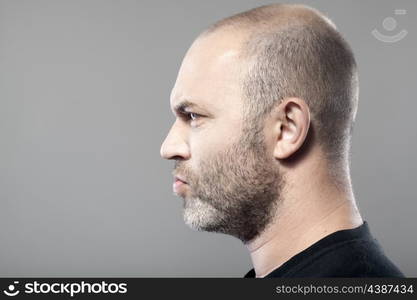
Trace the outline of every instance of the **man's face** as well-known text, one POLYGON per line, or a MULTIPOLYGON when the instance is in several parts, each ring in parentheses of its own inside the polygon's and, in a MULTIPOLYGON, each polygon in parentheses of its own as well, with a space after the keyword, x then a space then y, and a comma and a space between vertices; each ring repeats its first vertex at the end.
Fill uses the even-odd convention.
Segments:
POLYGON ((282 177, 278 170, 278 164, 270 153, 264 139, 262 124, 248 124, 243 122, 243 101, 241 89, 242 63, 238 58, 239 37, 221 33, 217 33, 195 42, 187 53, 181 66, 171 97, 171 105, 177 117, 161 148, 161 154, 164 158, 176 160, 174 174, 186 182, 177 181, 174 185, 175 192, 184 199, 183 212, 185 222, 193 229, 225 233, 236 237, 247 243, 264 230, 274 216, 282 186, 282 177), (194 106, 181 105, 184 101, 193 102, 194 106))

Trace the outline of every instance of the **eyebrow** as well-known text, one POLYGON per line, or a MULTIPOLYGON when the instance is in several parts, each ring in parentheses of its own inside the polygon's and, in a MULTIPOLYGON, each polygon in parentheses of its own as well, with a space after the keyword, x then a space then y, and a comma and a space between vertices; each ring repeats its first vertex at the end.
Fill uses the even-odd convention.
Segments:
POLYGON ((188 100, 183 100, 185 101, 182 101, 176 105, 175 106, 173 110, 174 114, 175 112, 181 114, 182 114, 186 113, 188 108, 200 108, 197 104, 192 102, 188 100))

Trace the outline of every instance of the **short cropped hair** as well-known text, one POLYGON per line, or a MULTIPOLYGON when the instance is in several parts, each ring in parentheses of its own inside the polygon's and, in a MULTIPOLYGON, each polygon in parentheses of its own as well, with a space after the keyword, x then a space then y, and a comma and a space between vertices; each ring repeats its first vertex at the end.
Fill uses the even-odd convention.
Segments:
POLYGON ((358 77, 355 59, 352 50, 331 21, 315 9, 302 5, 273 4, 259 7, 240 13, 219 21, 207 29, 203 34, 208 34, 220 28, 229 26, 249 31, 248 37, 243 45, 242 56, 251 62, 244 77, 242 85, 245 97, 245 114, 247 122, 260 123, 270 111, 282 100, 288 97, 298 97, 306 101, 311 113, 311 123, 317 136, 317 140, 330 162, 338 162, 349 158, 350 143, 358 102, 358 77))

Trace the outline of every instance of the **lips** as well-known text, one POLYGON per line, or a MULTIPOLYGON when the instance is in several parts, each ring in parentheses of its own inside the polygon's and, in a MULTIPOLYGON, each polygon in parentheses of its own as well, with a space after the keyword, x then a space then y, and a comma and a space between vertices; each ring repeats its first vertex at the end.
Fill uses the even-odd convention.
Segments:
POLYGON ((175 176, 175 181, 181 181, 183 183, 187 183, 185 180, 185 178, 184 180, 182 176, 177 176, 179 175, 175 176))
POLYGON ((186 189, 188 186, 187 182, 182 178, 184 177, 179 176, 175 176, 175 180, 173 184, 173 189, 174 193, 180 196, 185 196, 186 190, 186 189))

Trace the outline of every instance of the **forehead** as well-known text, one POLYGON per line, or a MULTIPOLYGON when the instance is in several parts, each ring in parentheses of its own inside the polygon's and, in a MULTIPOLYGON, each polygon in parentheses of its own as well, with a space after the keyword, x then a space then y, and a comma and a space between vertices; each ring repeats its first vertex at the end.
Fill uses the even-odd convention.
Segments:
POLYGON ((186 100, 195 104, 202 108, 217 111, 235 106, 240 105, 241 93, 241 81, 243 62, 239 56, 240 52, 241 37, 227 33, 215 33, 196 40, 187 52, 182 63, 174 86, 171 93, 171 108, 186 100))

